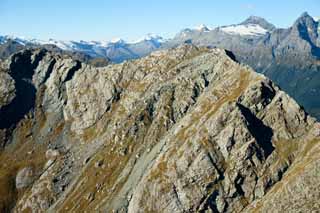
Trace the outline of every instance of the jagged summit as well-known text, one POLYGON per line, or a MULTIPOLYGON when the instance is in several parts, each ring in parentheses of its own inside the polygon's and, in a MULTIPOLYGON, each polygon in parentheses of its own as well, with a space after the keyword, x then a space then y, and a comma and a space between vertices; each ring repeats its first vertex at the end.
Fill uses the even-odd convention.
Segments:
POLYGON ((314 25, 316 21, 313 17, 308 14, 308 12, 303 12, 305 13, 302 13, 300 17, 295 21, 294 26, 299 24, 314 25))
POLYGON ((319 26, 318 22, 316 22, 312 16, 311 16, 306 12, 304 12, 295 22, 292 28, 293 28, 293 32, 294 34, 298 34, 299 37, 304 40, 310 44, 311 53, 315 56, 319 58, 320 58, 320 48, 319 26))
POLYGON ((300 18, 307 17, 305 18, 310 18, 311 17, 307 11, 303 12, 300 16, 300 18))

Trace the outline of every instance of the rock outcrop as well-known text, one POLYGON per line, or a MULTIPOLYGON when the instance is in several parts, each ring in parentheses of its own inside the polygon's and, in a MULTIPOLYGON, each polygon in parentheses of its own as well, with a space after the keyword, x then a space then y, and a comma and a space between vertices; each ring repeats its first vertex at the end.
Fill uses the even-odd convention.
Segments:
POLYGON ((14 81, 8 73, 1 71, 0 72, 0 92, 1 90, 0 97, 0 109, 4 106, 8 104, 12 101, 15 96, 15 90, 14 81))
MULTIPOLYGON (((310 211, 318 208, 319 190, 318 163, 320 159, 320 124, 306 113, 295 101, 264 76, 255 72, 249 67, 235 62, 230 52, 220 49, 199 48, 192 45, 183 45, 173 49, 158 51, 142 59, 98 68, 43 50, 25 51, 13 56, 7 62, 7 72, 14 80, 27 82, 33 86, 35 99, 32 107, 7 128, 1 128, 6 133, 5 146, 0 155, 0 160, 7 163, 0 166, 0 187, 5 186, 16 176, 17 170, 32 165, 33 171, 37 175, 31 186, 19 189, 8 187, 0 192, 12 195, 0 200, 0 209, 16 211, 53 212, 101 211, 110 212, 227 212, 282 211, 288 209, 295 211, 310 211), (24 73, 23 78, 19 78, 20 72, 24 73)), ((18 95, 21 88, 15 86, 18 95)))
POLYGON ((19 189, 24 188, 30 186, 33 182, 35 178, 35 175, 33 169, 31 167, 27 167, 25 168, 24 168, 17 173, 16 180, 16 188, 19 189))

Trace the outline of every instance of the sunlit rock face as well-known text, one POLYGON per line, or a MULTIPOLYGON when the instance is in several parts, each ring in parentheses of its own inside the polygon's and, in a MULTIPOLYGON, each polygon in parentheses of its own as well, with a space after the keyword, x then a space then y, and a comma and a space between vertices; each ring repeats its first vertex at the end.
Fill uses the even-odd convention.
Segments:
POLYGON ((317 208, 319 189, 319 144, 320 127, 314 118, 308 116, 298 104, 266 77, 235 61, 231 52, 220 49, 201 48, 191 45, 182 45, 172 49, 157 51, 141 59, 97 68, 74 60, 70 57, 44 50, 25 50, 14 55, 3 63, 3 76, 9 86, 1 87, 0 130, 1 147, 0 158, 4 163, 0 165, 0 207, 2 211, 66 212, 88 211, 123 212, 238 212, 270 211, 279 212, 289 209, 293 211, 310 211, 317 208), (310 198, 306 199, 306 192, 310 198))

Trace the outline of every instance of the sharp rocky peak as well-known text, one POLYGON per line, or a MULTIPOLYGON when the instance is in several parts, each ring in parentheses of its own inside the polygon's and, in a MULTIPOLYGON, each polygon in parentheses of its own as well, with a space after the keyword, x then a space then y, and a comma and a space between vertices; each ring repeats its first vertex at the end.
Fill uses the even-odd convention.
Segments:
POLYGON ((319 47, 320 45, 319 40, 320 38, 318 34, 319 34, 319 26, 318 22, 316 22, 312 16, 311 16, 306 12, 304 12, 295 22, 292 27, 292 31, 294 35, 298 36, 309 43, 312 51, 312 54, 318 56, 316 57, 320 57, 320 51, 319 47))
POLYGON ((295 21, 294 26, 300 25, 302 24, 310 27, 315 25, 316 24, 316 20, 306 12, 305 12, 295 21))

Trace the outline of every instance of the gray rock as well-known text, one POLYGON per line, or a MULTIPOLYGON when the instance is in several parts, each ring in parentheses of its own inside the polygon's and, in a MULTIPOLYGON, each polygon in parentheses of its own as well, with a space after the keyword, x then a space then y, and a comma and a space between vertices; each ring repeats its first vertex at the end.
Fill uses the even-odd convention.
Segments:
POLYGON ((34 173, 34 172, 33 168, 29 167, 25 167, 18 172, 16 176, 16 188, 19 189, 27 187, 31 185, 34 181, 36 177, 34 173))
POLYGON ((66 105, 64 109, 64 116, 66 120, 73 120, 71 128, 75 131, 80 131, 93 125, 96 121, 100 119, 105 112, 110 108, 112 103, 116 98, 116 93, 117 91, 112 79, 106 78, 107 69, 103 70, 96 69, 89 67, 87 67, 76 73, 73 79, 66 84, 66 92, 68 100, 66 105))
POLYGON ((15 97, 15 91, 16 93, 15 87, 15 83, 11 76, 7 73, 3 71, 0 70, 0 109, 4 106, 8 105, 15 97))
POLYGON ((47 159, 51 159, 55 160, 60 154, 61 153, 57 150, 54 150, 50 149, 46 151, 46 157, 47 159))

